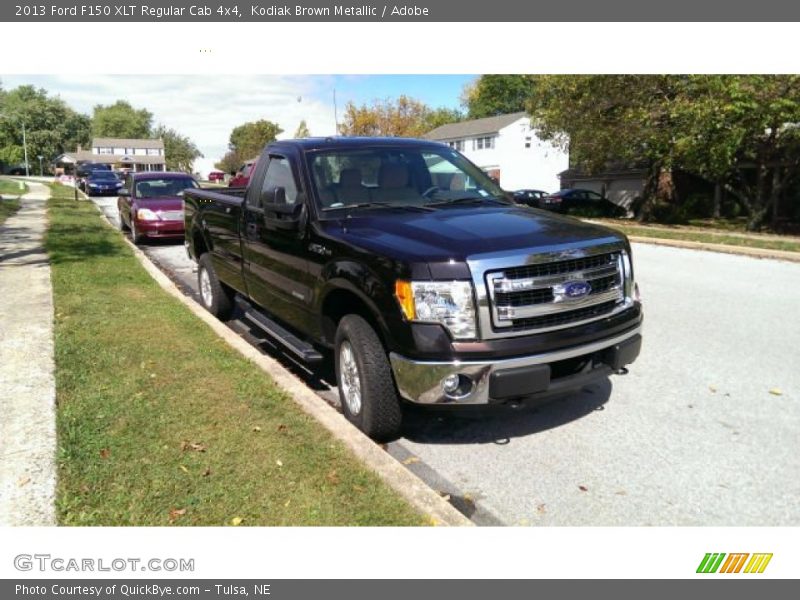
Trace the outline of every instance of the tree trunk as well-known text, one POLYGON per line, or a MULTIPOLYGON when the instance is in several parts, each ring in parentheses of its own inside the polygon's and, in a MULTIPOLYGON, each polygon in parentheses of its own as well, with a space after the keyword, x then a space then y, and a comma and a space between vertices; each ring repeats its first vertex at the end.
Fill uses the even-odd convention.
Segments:
POLYGON ((659 164, 655 164, 649 169, 642 195, 643 199, 640 211, 637 216, 639 220, 644 222, 656 220, 660 207, 676 203, 676 190, 672 170, 665 168, 659 164))
POLYGON ((718 180, 715 184, 714 193, 712 215, 713 219, 719 219, 721 216, 721 208, 723 188, 724 182, 718 180))

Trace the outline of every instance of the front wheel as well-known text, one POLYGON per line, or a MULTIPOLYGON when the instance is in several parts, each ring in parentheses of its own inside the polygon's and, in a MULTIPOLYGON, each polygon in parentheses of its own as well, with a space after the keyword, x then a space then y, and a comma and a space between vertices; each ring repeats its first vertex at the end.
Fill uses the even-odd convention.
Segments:
POLYGON ((198 286, 201 298, 203 304, 210 313, 221 320, 225 320, 229 319, 233 311, 233 292, 222 284, 218 278, 213 267, 210 254, 206 253, 198 259, 198 286))
POLYGON ((132 242, 137 245, 143 241, 143 236, 139 232, 136 226, 136 222, 134 218, 131 218, 130 226, 130 230, 131 238, 132 242))
POLYGON ((370 437, 378 441, 388 441, 398 438, 402 422, 402 412, 386 353, 376 333, 366 320, 357 315, 347 315, 341 320, 337 329, 335 359, 336 373, 343 413, 348 420, 370 437))

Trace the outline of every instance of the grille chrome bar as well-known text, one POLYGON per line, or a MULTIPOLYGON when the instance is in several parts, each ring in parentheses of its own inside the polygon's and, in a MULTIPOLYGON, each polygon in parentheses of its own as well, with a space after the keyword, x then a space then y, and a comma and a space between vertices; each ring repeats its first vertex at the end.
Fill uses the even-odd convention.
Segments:
POLYGON ((600 278, 618 274, 618 267, 615 263, 600 267, 558 275, 520 279, 514 279, 489 275, 495 293, 510 293, 538 289, 549 288, 553 286, 577 279, 583 279, 589 281, 600 278))
POLYGON ((618 285, 605 292, 590 295, 577 301, 570 301, 556 302, 519 307, 501 306, 496 307, 497 321, 508 321, 510 326, 515 319, 524 319, 546 315, 561 313, 612 301, 620 301, 624 300, 622 288, 618 285))

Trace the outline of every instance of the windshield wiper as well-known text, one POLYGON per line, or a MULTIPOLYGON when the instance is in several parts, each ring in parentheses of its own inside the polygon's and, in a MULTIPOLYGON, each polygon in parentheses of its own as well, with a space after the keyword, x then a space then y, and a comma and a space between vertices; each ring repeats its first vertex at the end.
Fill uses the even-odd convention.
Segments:
POLYGON ((403 204, 397 204, 389 202, 361 202, 363 203, 349 204, 338 206, 331 206, 323 208, 323 211, 356 209, 387 208, 409 210, 429 210, 426 206, 403 204))
POLYGON ((450 205, 465 204, 479 202, 494 202, 504 204, 508 204, 510 203, 494 196, 487 197, 470 195, 471 196, 464 196, 427 204, 426 206, 431 207, 450 205))

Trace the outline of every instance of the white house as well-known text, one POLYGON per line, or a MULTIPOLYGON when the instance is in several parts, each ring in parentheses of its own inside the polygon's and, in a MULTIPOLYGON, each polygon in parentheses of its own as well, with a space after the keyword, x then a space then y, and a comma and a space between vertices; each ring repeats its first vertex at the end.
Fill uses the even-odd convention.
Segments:
POLYGON ((463 154, 469 159, 499 181, 501 186, 508 191, 523 189, 536 189, 552 192, 560 188, 558 174, 568 168, 568 154, 548 143, 540 140, 531 127, 530 117, 524 112, 509 114, 443 125, 426 134, 425 138, 446 143, 463 154))
POLYGON ((115 169, 121 169, 135 171, 165 171, 165 153, 163 139, 129 139, 107 138, 93 138, 91 150, 84 150, 79 146, 76 151, 64 153, 56 159, 56 166, 71 169, 71 165, 90 161, 97 163, 109 164, 115 169))

